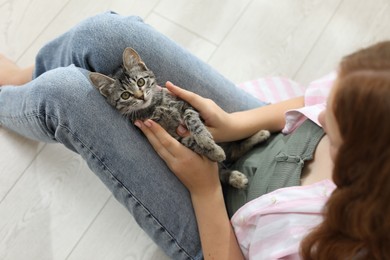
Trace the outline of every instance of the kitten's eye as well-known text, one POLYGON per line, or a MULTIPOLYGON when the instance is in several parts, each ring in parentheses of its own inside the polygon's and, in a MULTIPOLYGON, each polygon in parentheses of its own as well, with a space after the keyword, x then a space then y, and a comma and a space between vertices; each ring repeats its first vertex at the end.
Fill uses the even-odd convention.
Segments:
POLYGON ((129 99, 131 95, 130 92, 126 92, 128 91, 124 92, 121 94, 121 98, 125 100, 129 99))
POLYGON ((141 78, 137 80, 137 83, 138 87, 143 87, 145 84, 145 80, 142 78, 141 78))

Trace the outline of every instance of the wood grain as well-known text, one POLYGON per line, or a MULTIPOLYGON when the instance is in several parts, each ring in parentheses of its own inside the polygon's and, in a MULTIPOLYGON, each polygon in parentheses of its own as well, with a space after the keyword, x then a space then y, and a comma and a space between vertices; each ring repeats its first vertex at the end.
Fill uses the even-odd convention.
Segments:
POLYGON ((2 201, 18 180, 23 174, 39 153, 44 145, 24 138, 18 135, 5 130, 5 129, 0 128, 0 198, 0 202, 2 201))
POLYGON ((307 83, 320 77, 336 69, 339 62, 343 56, 374 43, 381 41, 390 39, 390 29, 388 25, 390 22, 390 2, 386 0, 377 0, 368 2, 363 0, 349 0, 343 2, 311 51, 307 56, 305 61, 294 76, 296 80, 303 83, 307 83))
POLYGON ((64 259, 98 214, 110 196, 109 192, 98 179, 88 169, 86 165, 79 156, 58 144, 47 144, 0 205, 0 259, 64 259))
POLYGON ((258 1, 253 1, 210 60, 210 63, 230 79, 237 83, 256 78, 272 75, 291 77, 301 65, 308 53, 312 48, 332 17, 339 4, 340 0, 317 1, 292 1, 286 0, 276 1, 260 0, 258 1))

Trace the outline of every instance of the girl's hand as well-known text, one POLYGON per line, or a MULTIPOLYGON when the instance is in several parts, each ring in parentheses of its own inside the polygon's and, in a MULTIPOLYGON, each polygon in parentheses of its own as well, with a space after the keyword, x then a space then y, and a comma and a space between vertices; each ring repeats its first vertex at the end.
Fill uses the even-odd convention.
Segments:
MULTIPOLYGON (((271 132, 278 132, 282 130, 285 125, 285 112, 292 109, 302 108, 304 105, 304 99, 302 96, 283 101, 281 102, 260 107, 249 110, 231 113, 227 113, 211 100, 202 97, 196 94, 178 87, 167 81, 166 85, 167 89, 180 98, 190 103, 193 107, 197 109, 216 142, 222 142, 239 140, 251 136, 261 130, 267 130, 271 132)), ((181 136, 186 136, 186 129, 180 128, 176 132, 181 136)))
MULTIPOLYGON (((231 122, 230 114, 226 112, 210 99, 204 98, 192 92, 182 89, 179 87, 168 81, 166 84, 166 88, 175 95, 191 104, 199 113, 205 124, 212 135, 216 142, 230 141, 229 133, 231 133, 230 129, 232 125, 231 122)), ((187 130, 182 126, 177 129, 177 133, 181 136, 187 136, 187 130)))
POLYGON ((211 161, 207 158, 192 151, 180 143, 170 135, 157 123, 151 120, 146 120, 145 122, 137 121, 135 123, 145 135, 155 150, 173 172, 187 188, 190 191, 191 195, 200 195, 204 196, 209 193, 213 192, 217 189, 220 189, 220 184, 217 163, 211 161))
POLYGON ((146 136, 156 151, 180 180, 190 191, 192 203, 196 217, 202 246, 202 250, 206 259, 244 259, 236 238, 227 213, 221 185, 219 180, 217 163, 195 153, 181 144, 167 133, 161 126, 151 120, 146 120, 145 122, 137 121, 135 123, 146 136))

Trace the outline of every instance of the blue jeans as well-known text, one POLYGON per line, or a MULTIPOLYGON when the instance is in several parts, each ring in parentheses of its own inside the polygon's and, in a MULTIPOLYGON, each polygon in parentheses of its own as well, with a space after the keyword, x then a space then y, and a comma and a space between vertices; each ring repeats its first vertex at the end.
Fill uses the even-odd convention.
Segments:
POLYGON ((60 142, 68 148, 81 155, 91 169, 111 191, 119 202, 123 204, 152 239, 173 259, 202 259, 202 253, 196 221, 188 191, 170 171, 155 152, 141 132, 109 105, 88 80, 88 71, 97 71, 108 75, 121 65, 123 49, 129 46, 137 50, 149 68, 153 70, 160 85, 164 85, 167 80, 201 95, 212 99, 228 112, 253 108, 264 104, 237 89, 234 84, 226 79, 210 67, 170 40, 142 22, 139 17, 125 17, 109 12, 88 19, 43 47, 37 55, 33 80, 27 84, 20 87, 11 87, 5 86, 0 88, 0 125, 29 138, 43 142, 60 142))

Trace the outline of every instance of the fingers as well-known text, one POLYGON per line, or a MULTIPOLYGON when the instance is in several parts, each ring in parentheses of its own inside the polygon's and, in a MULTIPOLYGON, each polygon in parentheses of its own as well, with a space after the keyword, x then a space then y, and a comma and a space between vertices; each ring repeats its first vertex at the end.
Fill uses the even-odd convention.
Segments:
POLYGON ((203 101, 204 103, 204 98, 194 93, 181 88, 173 84, 172 82, 168 81, 166 83, 166 88, 170 91, 175 95, 184 100, 190 103, 193 107, 198 108, 202 107, 203 101))
POLYGON ((190 133, 186 127, 186 126, 181 124, 177 127, 176 132, 177 134, 182 137, 186 137, 186 136, 190 135, 190 133))
POLYGON ((179 143, 171 136, 158 124, 151 120, 144 121, 144 123, 140 121, 136 121, 135 124, 145 135, 155 150, 160 156, 163 160, 167 162, 171 162, 175 158, 177 153, 176 150, 179 143))

